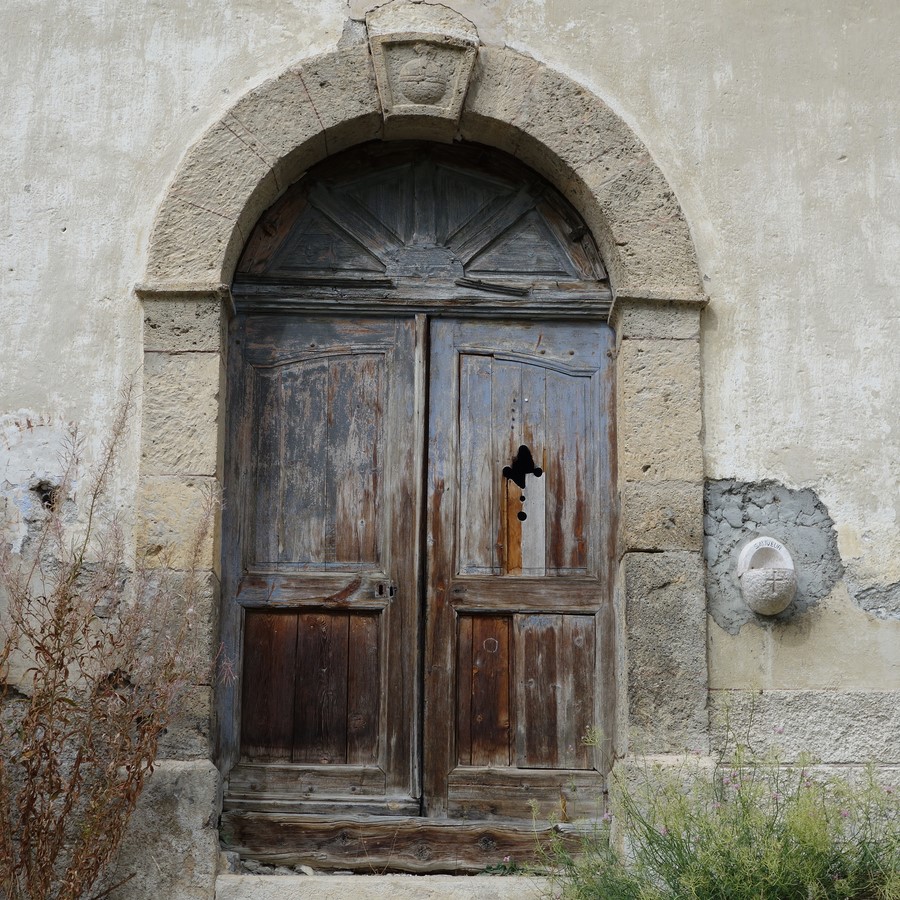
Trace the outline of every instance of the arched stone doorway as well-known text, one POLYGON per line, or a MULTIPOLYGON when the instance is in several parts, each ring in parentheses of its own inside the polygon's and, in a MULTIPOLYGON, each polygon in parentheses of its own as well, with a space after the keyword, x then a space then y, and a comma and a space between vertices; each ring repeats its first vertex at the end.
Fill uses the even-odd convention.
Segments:
POLYGON ((314 168, 261 217, 242 256, 232 289, 236 313, 230 325, 222 615, 243 643, 223 650, 242 661, 241 713, 230 725, 241 760, 228 774, 224 819, 226 833, 245 853, 266 854, 277 810, 280 857, 352 865, 350 854, 323 841, 322 829, 347 816, 360 816, 351 831, 361 843, 392 839, 394 868, 484 868, 496 854, 519 853, 532 818, 583 819, 601 815, 613 726, 615 530, 612 331, 606 323, 611 296, 599 254, 582 220, 557 192, 514 159, 480 147, 378 142, 337 156, 314 168), (480 848, 470 829, 490 828, 491 847, 480 848), (420 815, 442 836, 424 839, 420 815))
MULTIPOLYGON (((698 317, 704 300, 687 226, 671 190, 640 141, 601 100, 566 77, 514 51, 480 46, 469 24, 459 24, 447 7, 399 0, 370 15, 368 40, 300 64, 248 94, 188 152, 163 200, 150 243, 146 277, 136 291, 144 301, 147 380, 143 404, 143 460, 139 498, 139 542, 155 547, 187 536, 204 487, 222 486, 221 443, 224 392, 217 363, 226 356, 219 327, 235 313, 230 285, 237 261, 259 216, 313 164, 350 146, 387 137, 447 140, 452 136, 507 151, 549 181, 578 212, 597 242, 613 295, 617 467, 614 495, 620 509, 612 619, 615 693, 612 755, 626 763, 630 747, 662 755, 707 748, 705 618, 702 566, 702 471, 698 317), (396 106, 385 85, 376 45, 429 45, 461 41, 460 59, 474 62, 455 85, 455 104, 396 106), (173 391, 155 392, 152 384, 162 379, 184 385, 178 414, 172 415, 173 391), (165 432, 153 427, 164 413, 165 432), (171 427, 181 414, 184 430, 171 427)), ((241 752, 226 730, 238 710, 238 683, 225 679, 214 688, 198 684, 190 709, 198 733, 186 754, 210 753, 223 773, 231 770, 241 752), (211 730, 202 723, 214 695, 211 730)), ((209 627, 226 645, 240 643, 233 623, 211 611, 209 627)), ((219 547, 209 546, 209 563, 214 590, 219 573, 219 547)))

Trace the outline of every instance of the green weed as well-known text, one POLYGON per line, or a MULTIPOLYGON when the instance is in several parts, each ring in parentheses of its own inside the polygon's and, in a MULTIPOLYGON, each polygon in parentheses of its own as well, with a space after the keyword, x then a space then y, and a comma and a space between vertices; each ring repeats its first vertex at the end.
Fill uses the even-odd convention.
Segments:
POLYGON ((577 854, 568 853, 559 841, 549 853, 563 897, 569 900, 837 900, 900 900, 900 809, 897 794, 874 766, 844 777, 823 770, 811 758, 790 766, 782 765, 776 756, 759 756, 742 748, 711 766, 690 763, 674 768, 648 764, 638 777, 613 776, 613 817, 607 815, 577 854))

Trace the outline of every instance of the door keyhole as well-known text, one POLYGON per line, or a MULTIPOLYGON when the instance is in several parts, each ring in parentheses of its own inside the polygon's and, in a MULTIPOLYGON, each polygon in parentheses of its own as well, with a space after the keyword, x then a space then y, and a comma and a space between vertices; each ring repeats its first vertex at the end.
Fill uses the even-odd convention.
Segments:
MULTIPOLYGON (((543 471, 540 467, 535 466, 533 456, 528 446, 523 444, 518 449, 511 466, 505 466, 502 471, 503 477, 517 485, 523 492, 520 496, 520 501, 524 502, 526 498, 524 491, 526 486, 526 476, 530 474, 537 478, 542 477, 543 471)), ((518 521, 523 521, 527 520, 527 514, 521 509, 517 514, 518 521)))

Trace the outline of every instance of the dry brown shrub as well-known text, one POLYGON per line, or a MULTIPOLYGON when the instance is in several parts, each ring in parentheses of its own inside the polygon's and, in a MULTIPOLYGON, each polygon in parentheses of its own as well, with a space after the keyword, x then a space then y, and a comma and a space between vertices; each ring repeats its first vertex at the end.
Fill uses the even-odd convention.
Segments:
POLYGON ((0 590, 7 602, 0 635, 0 894, 10 900, 76 900, 106 897, 119 885, 103 882, 157 754, 159 741, 185 688, 208 678, 209 668, 193 626, 193 610, 203 591, 204 579, 199 563, 214 515, 212 500, 193 542, 192 565, 180 573, 167 570, 156 556, 152 569, 141 560, 129 560, 120 523, 102 512, 108 505, 110 482, 132 410, 132 387, 128 385, 96 467, 80 478, 81 440, 72 430, 57 484, 43 494, 44 511, 26 553, 14 554, 8 546, 0 549, 0 590), (81 511, 75 530, 70 520, 75 502, 81 511))

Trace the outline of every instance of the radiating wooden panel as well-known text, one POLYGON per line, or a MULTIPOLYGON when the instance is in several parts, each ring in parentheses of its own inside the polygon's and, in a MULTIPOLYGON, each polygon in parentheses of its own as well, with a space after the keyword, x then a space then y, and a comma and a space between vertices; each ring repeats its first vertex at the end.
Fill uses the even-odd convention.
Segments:
POLYGON ((494 497, 501 483, 493 458, 490 427, 492 412, 492 360, 490 356, 465 354, 460 357, 459 416, 460 468, 459 571, 466 574, 490 574, 496 571, 496 551, 498 507, 494 497))
POLYGON ((606 275, 591 237, 568 202, 511 157, 474 146, 450 148, 397 143, 375 150, 372 145, 325 161, 281 197, 260 219, 239 265, 239 276, 262 275, 267 279, 331 278, 353 281, 377 273, 412 284, 424 274, 441 271, 446 281, 438 286, 446 300, 459 293, 455 278, 460 274, 528 281, 546 291, 563 284, 584 292, 592 290, 606 275), (437 260, 453 260, 453 265, 435 266, 437 260))
POLYGON ((349 619, 347 711, 347 762, 351 764, 373 764, 377 761, 380 712, 380 699, 382 687, 379 646, 379 615, 351 615, 349 619))
POLYGON ((546 378, 546 431, 552 437, 547 446, 547 481, 546 512, 548 540, 548 567, 554 575, 578 574, 586 571, 588 563, 587 529, 591 503, 596 501, 596 489, 590 497, 584 488, 593 482, 593 475, 588 469, 590 465, 589 442, 593 417, 588 409, 589 381, 586 377, 575 377, 556 371, 548 371, 546 378))
POLYGON ((577 274, 565 250, 558 242, 538 212, 532 209, 494 238, 488 246, 471 259, 466 273, 479 274, 518 274, 524 271, 535 274, 564 277, 573 276, 577 274))
POLYGON ((334 221, 311 205, 307 205, 300 215, 296 226, 274 256, 267 274, 288 276, 297 274, 341 271, 353 271, 379 273, 384 271, 384 266, 372 252, 334 221))
POLYGON ((347 761, 347 720, 349 615, 336 613, 301 613, 298 618, 293 744, 292 761, 306 763, 343 763, 347 761))
POLYGON ((508 198, 513 191, 510 186, 497 180, 474 176, 471 172, 467 172, 445 165, 437 165, 436 170, 435 192, 437 199, 437 238, 442 244, 447 242, 448 238, 492 204, 501 198, 508 198))
POLYGON ((593 726, 595 654, 594 616, 518 615, 515 620, 516 700, 516 764, 524 768, 590 768, 590 749, 583 741, 593 726))
POLYGON ((360 177, 354 178, 345 185, 337 188, 335 193, 349 197, 381 222, 403 241, 407 242, 412 238, 413 215, 413 196, 411 172, 411 164, 393 167, 360 177))
POLYGON ((252 611, 246 614, 244 637, 241 749, 243 758, 250 760, 290 760, 293 737, 293 691, 297 645, 297 615, 289 612, 272 613, 252 611))
POLYGON ((327 422, 325 550, 328 563, 377 562, 378 509, 383 449, 381 439, 383 356, 360 354, 332 358, 329 363, 327 396, 328 410, 327 422))

